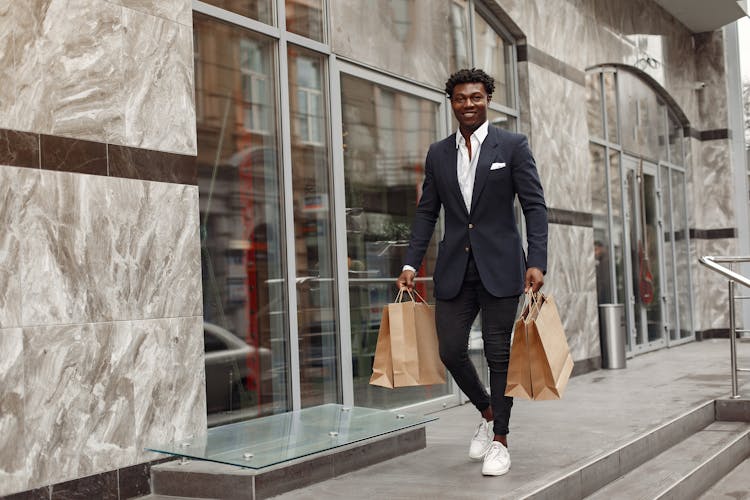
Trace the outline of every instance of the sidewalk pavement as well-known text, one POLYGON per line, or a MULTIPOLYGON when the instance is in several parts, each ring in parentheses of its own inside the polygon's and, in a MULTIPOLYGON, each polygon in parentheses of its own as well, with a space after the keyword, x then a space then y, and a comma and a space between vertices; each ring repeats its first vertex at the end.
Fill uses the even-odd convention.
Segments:
MULTIPOLYGON (((515 399, 509 438, 512 467, 507 475, 499 477, 481 476, 481 462, 471 462, 467 455, 469 442, 479 421, 479 414, 470 404, 437 412, 439 420, 427 425, 427 447, 422 450, 276 497, 280 499, 358 498, 397 499, 436 499, 518 498, 562 476, 592 459, 708 401, 728 396, 731 392, 729 342, 724 338, 686 344, 641 355, 629 360, 625 370, 600 370, 572 378, 561 401, 535 402, 515 399)), ((739 366, 750 367, 750 341, 738 342, 739 366)), ((743 372, 740 376, 740 395, 750 397, 750 374, 743 372)))

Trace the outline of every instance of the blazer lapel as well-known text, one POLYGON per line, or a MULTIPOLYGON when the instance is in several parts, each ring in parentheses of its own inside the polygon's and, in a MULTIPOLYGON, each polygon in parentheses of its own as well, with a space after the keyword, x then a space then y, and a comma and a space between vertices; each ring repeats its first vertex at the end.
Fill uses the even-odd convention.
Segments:
POLYGON ((457 162, 458 150, 455 146, 455 139, 453 142, 449 141, 445 149, 446 169, 447 174, 446 177, 450 191, 454 194, 455 200, 463 209, 464 213, 468 214, 458 180, 457 169, 457 162))
POLYGON ((489 173, 492 160, 495 156, 494 148, 499 144, 494 129, 490 125, 487 136, 481 147, 480 154, 478 160, 475 174, 475 178, 472 196, 471 210, 473 211, 484 188, 489 173))

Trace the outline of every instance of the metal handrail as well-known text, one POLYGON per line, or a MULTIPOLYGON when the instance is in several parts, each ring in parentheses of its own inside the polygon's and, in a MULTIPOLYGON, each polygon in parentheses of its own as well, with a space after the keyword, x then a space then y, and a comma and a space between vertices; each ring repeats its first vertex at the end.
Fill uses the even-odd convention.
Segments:
POLYGON ((730 332, 730 355, 731 371, 732 393, 731 398, 735 399, 739 398, 738 383, 738 372, 750 372, 750 368, 739 368, 737 365, 737 359, 736 340, 738 331, 747 332, 750 330, 738 330, 736 327, 736 321, 735 300, 745 296, 735 297, 735 287, 737 283, 750 288, 750 279, 723 266, 719 265, 719 262, 732 264, 737 263, 750 262, 750 256, 727 256, 723 257, 715 256, 704 256, 699 258, 699 262, 710 269, 724 276, 728 281, 730 332))

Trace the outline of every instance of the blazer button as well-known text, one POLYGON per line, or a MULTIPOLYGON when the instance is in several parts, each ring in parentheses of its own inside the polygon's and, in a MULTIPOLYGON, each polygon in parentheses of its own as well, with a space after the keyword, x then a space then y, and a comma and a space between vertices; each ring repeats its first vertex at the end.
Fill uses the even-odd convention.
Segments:
POLYGON ((469 223, 468 226, 469 229, 473 229, 474 227, 473 223, 469 223))

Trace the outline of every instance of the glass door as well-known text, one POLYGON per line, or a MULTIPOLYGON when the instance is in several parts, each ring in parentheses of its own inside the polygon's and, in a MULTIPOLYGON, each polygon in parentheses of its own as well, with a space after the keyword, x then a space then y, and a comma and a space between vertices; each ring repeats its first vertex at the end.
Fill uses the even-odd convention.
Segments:
POLYGON ((665 325, 663 314, 665 297, 662 285, 661 228, 657 165, 631 156, 623 155, 625 208, 626 212, 626 233, 628 237, 628 258, 630 265, 628 299, 628 322, 631 350, 642 351, 665 346, 665 325))
MULTIPOLYGON (((341 63, 340 82, 342 126, 343 171, 349 311, 353 403, 359 407, 396 408, 454 395, 450 384, 389 390, 369 384, 383 306, 394 299, 396 291, 394 283, 401 270, 424 174, 424 161, 428 147, 445 134, 445 99, 442 94, 389 78, 349 64, 341 63)), ((434 303, 432 275, 437 254, 437 238, 433 238, 418 274, 417 292, 426 300, 434 303)))

